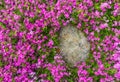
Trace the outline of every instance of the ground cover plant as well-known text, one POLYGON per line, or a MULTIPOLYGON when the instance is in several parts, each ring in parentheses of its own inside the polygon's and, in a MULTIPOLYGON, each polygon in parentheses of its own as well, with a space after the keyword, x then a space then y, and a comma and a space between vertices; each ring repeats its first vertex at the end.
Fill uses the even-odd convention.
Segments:
POLYGON ((116 0, 0 0, 0 82, 120 82, 120 3, 116 0), (58 38, 60 29, 69 24, 69 23, 76 27, 80 30, 84 32, 91 45, 90 53, 89 54, 89 58, 87 58, 85 62, 82 62, 72 67, 63 60, 60 54, 59 47, 58 49, 59 42, 58 38))

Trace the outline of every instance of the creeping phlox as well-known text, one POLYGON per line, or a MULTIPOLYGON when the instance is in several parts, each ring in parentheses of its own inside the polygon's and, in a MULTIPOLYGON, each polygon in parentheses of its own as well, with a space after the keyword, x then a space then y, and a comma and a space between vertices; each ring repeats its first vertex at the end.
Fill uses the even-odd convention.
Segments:
POLYGON ((120 81, 120 3, 116 1, 112 0, 0 0, 0 82, 95 82, 115 82, 120 81), (91 45, 91 49, 89 54, 89 58, 87 58, 85 62, 78 63, 73 69, 67 64, 64 61, 60 55, 56 51, 56 49, 59 44, 58 37, 58 33, 60 29, 70 23, 80 30, 84 32, 88 39, 91 45))

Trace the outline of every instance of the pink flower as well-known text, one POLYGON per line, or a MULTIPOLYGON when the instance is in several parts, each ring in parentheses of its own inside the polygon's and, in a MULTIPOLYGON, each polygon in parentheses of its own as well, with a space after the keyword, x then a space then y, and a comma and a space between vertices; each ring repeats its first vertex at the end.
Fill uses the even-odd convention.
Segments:
POLYGON ((102 11, 106 11, 106 8, 111 8, 111 7, 108 3, 104 2, 106 3, 102 3, 100 6, 100 7, 102 11))
POLYGON ((119 69, 120 69, 120 63, 116 63, 114 66, 114 68, 119 69))
POLYGON ((3 34, 1 30, 0 33, 0 42, 3 38, 3 34))
POLYGON ((119 54, 113 54, 112 60, 113 58, 115 62, 116 61, 119 59, 120 61, 120 57, 119 54))
POLYGON ((120 71, 118 71, 114 76, 118 79, 120 80, 120 71))
POLYGON ((14 15, 14 19, 17 20, 19 20, 20 16, 16 15, 14 15))
POLYGON ((112 12, 114 16, 120 15, 120 8, 116 9, 112 12))
POLYGON ((51 40, 48 42, 48 45, 51 49, 54 43, 53 40, 51 40))
POLYGON ((106 23, 102 24, 100 24, 99 28, 102 29, 106 28, 107 26, 108 28, 108 24, 106 23))
POLYGON ((106 79, 102 78, 101 77, 100 82, 105 82, 105 80, 106 79))
POLYGON ((81 28, 81 24, 80 22, 77 26, 77 28, 81 28))
POLYGON ((96 10, 94 14, 95 16, 99 18, 100 16, 100 12, 96 10))
POLYGON ((69 14, 67 13, 66 13, 63 15, 67 18, 69 18, 69 14))

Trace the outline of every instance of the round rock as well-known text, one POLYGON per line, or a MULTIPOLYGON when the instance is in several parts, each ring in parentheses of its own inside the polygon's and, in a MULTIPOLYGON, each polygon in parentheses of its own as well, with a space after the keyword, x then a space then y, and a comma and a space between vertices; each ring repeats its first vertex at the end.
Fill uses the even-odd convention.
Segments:
POLYGON ((90 50, 90 46, 89 41, 88 43, 86 36, 85 38, 84 33, 77 29, 77 28, 70 25, 67 26, 62 28, 61 28, 59 36, 60 43, 59 47, 61 52, 61 54, 65 60, 67 62, 73 65, 74 65, 78 62, 84 61, 88 56, 90 50))

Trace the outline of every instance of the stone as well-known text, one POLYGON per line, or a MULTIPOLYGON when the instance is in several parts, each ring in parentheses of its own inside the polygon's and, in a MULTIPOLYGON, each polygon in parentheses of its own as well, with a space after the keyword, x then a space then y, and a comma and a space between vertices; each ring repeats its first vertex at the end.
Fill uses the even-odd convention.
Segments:
POLYGON ((72 66, 79 62, 84 61, 88 56, 90 49, 90 44, 85 36, 83 32, 80 31, 80 30, 73 26, 69 25, 65 27, 63 27, 61 28, 59 36, 60 44, 58 47, 59 47, 61 54, 63 57, 63 58, 66 62, 71 64, 72 66))

